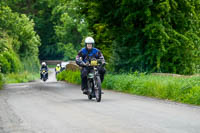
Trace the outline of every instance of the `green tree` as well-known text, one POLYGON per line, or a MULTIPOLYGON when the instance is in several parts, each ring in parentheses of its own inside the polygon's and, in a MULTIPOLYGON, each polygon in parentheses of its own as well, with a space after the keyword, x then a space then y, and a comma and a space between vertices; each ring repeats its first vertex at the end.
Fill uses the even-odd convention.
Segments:
MULTIPOLYGON (((167 72, 185 74, 191 74, 196 72, 199 64, 199 51, 200 47, 199 40, 199 1, 173 0, 164 0, 160 1, 146 0, 119 0, 117 1, 113 0, 109 1, 103 0, 99 1, 95 0, 94 1, 82 0, 83 4, 82 13, 86 14, 90 29, 94 31, 96 39, 97 37, 105 35, 103 38, 110 38, 109 43, 113 52, 111 58, 112 66, 116 72, 123 71, 133 71, 137 70, 141 71, 160 72, 167 72), (102 33, 97 29, 94 28, 96 24, 106 26, 106 32, 102 33)), ((102 43, 100 47, 103 45, 103 40, 102 43)))
POLYGON ((88 34, 88 25, 86 21, 85 20, 84 16, 79 13, 80 8, 78 5, 79 0, 75 0, 71 1, 64 1, 64 3, 61 3, 54 8, 52 12, 52 19, 56 21, 54 21, 55 27, 54 25, 55 33, 54 39, 55 39, 57 43, 56 43, 58 48, 58 52, 61 57, 66 60, 69 59, 74 59, 76 54, 77 54, 77 51, 80 50, 82 41, 88 34))
POLYGON ((64 56, 69 54, 65 54, 63 53, 68 52, 62 49, 63 45, 68 45, 67 47, 71 46, 70 43, 73 44, 73 49, 74 47, 77 52, 79 48, 80 50, 82 40, 88 33, 87 27, 87 23, 84 19, 84 15, 80 14, 80 1, 78 0, 56 0, 58 1, 52 0, 42 0, 38 1, 32 0, 15 0, 14 2, 11 0, 9 0, 6 2, 14 11, 27 14, 28 16, 34 20, 35 24, 35 29, 39 35, 41 39, 42 44, 39 49, 40 51, 40 56, 39 54, 40 59, 58 59, 69 58, 64 56))
POLYGON ((13 13, 11 9, 7 6, 1 3, 0 8, 0 30, 1 28, 0 35, 0 52, 1 50, 0 57, 0 61, 1 69, 3 73, 15 72, 19 72, 22 67, 26 65, 22 65, 22 64, 26 64, 27 60, 31 60, 32 62, 32 66, 33 66, 38 69, 33 69, 33 67, 29 67, 30 70, 34 71, 38 70, 39 65, 38 56, 38 46, 40 45, 40 41, 39 37, 34 30, 34 25, 33 21, 29 19, 26 15, 23 14, 13 13))

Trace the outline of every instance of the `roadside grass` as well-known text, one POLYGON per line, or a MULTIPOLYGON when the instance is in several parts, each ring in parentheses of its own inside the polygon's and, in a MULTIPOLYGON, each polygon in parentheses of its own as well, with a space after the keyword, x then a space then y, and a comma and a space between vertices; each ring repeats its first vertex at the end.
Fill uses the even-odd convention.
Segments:
POLYGON ((185 78, 180 77, 164 76, 146 75, 142 74, 136 75, 132 74, 126 75, 110 75, 110 74, 105 77, 105 81, 103 83, 103 88, 114 90, 127 93, 145 96, 154 97, 162 99, 166 99, 179 102, 193 104, 200 105, 200 78, 199 76, 195 77, 185 78))
POLYGON ((17 73, 12 73, 4 75, 4 80, 6 84, 15 83, 24 83, 36 80, 37 79, 39 79, 39 74, 37 73, 32 73, 25 71, 26 72, 15 74, 17 73))
POLYGON ((3 77, 1 73, 0 74, 0 89, 2 89, 3 83, 3 77))
POLYGON ((62 72, 58 74, 56 78, 58 79, 56 80, 63 81, 67 81, 69 83, 77 84, 81 84, 80 71, 73 71, 69 70, 66 70, 62 71, 62 72))
MULTIPOLYGON (((109 90, 113 90, 126 93, 138 95, 151 97, 155 97, 161 99, 165 99, 174 101, 178 102, 191 104, 200 105, 200 76, 188 77, 178 77, 168 76, 150 75, 146 75, 142 73, 140 74, 136 73, 136 74, 132 73, 134 74, 120 74, 116 75, 108 74, 105 77, 105 79, 102 85, 102 87, 109 90)), ((70 83, 79 84, 81 83, 80 72, 81 71, 72 71, 69 70, 61 72, 58 76, 57 74, 57 80, 61 80, 66 81, 70 83)))

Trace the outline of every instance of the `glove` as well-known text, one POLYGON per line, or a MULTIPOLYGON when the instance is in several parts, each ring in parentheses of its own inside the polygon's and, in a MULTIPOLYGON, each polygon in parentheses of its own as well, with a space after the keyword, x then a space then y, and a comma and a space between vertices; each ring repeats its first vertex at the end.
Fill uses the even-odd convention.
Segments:
POLYGON ((103 67, 107 64, 106 63, 105 61, 102 61, 101 67, 103 67))
POLYGON ((86 66, 86 63, 82 61, 80 64, 80 66, 86 66))

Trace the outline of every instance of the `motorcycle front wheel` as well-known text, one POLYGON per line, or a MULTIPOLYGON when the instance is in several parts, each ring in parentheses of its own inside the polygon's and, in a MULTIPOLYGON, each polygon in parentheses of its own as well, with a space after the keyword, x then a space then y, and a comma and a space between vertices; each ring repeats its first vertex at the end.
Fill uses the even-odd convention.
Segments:
POLYGON ((44 83, 46 80, 46 78, 43 78, 44 83))
POLYGON ((45 83, 46 79, 46 75, 43 75, 42 79, 45 83))
POLYGON ((93 88, 93 81, 88 81, 88 92, 87 96, 88 94, 88 99, 91 100, 93 98, 92 93, 92 89, 90 88, 93 88))
POLYGON ((88 95, 88 99, 91 100, 92 98, 92 96, 90 95, 88 95))
POLYGON ((95 91, 96 101, 99 102, 101 101, 101 93, 102 95, 101 90, 101 81, 99 75, 96 79, 96 86, 95 91))

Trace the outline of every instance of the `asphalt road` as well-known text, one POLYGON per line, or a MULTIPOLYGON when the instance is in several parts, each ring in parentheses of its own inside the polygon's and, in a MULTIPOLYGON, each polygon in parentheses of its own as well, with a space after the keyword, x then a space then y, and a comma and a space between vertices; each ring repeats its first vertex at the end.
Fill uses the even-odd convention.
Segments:
POLYGON ((200 107, 196 106, 187 105, 166 101, 143 97, 125 94, 109 91, 105 91, 101 102, 97 103, 95 100, 89 101, 86 96, 81 93, 80 86, 73 85, 62 82, 57 82, 55 78, 55 73, 51 73, 49 80, 45 83, 41 81, 19 84, 14 84, 6 85, 3 90, 0 90, 0 133, 200 133, 200 107))

